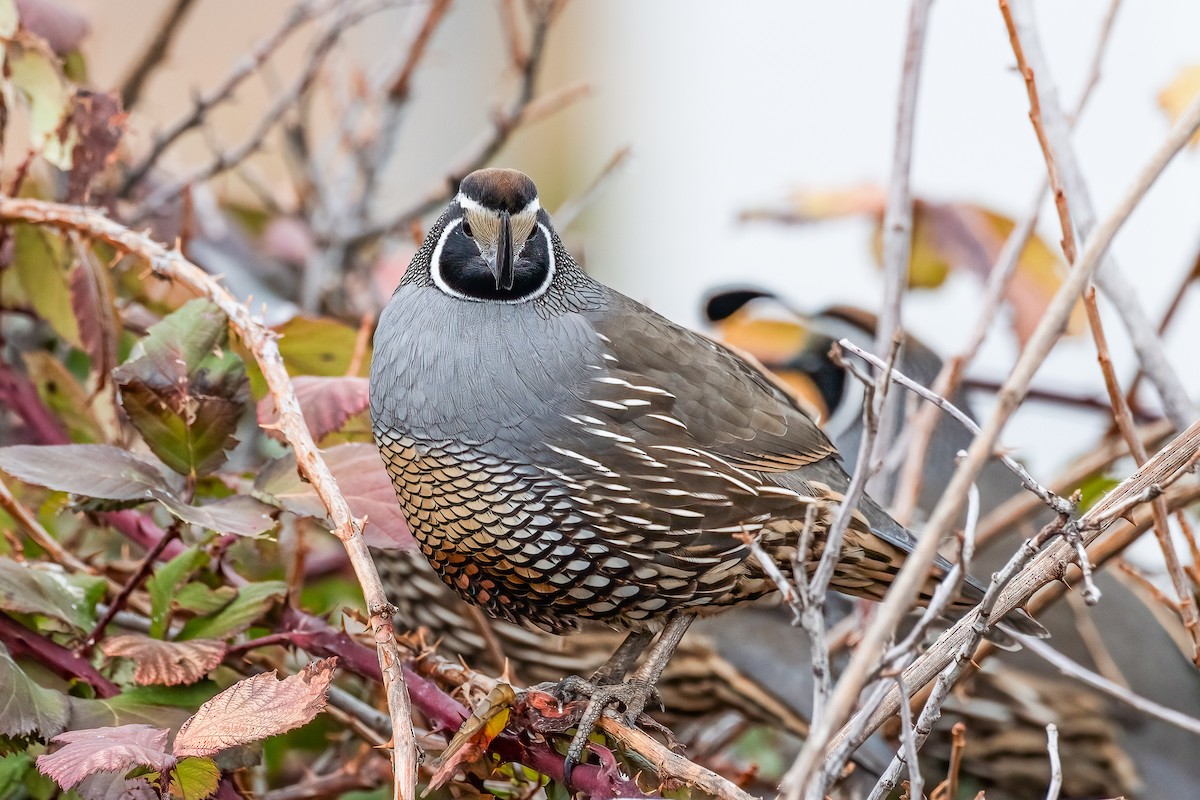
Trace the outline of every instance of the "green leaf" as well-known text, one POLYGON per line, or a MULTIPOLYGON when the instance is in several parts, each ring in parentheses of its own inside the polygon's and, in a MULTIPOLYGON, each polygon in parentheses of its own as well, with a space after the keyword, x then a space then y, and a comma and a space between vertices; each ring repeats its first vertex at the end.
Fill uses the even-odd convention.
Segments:
POLYGON ((6 99, 18 101, 29 110, 29 142, 48 161, 61 169, 70 169, 75 136, 72 128, 67 127, 66 136, 60 135, 73 106, 74 89, 62 74, 60 63, 45 42, 26 32, 19 31, 6 41, 6 71, 8 79, 4 85, 6 99))
MULTIPOLYGON (((345 376, 349 367, 359 332, 353 327, 331 319, 296 317, 275 329, 280 334, 279 349, 290 375, 345 376)), ((370 351, 362 360, 363 365, 359 372, 362 377, 369 372, 370 351)))
POLYGON ((42 568, 0 557, 0 608, 12 612, 42 615, 63 621, 76 630, 88 631, 95 623, 94 603, 89 603, 85 590, 71 582, 64 573, 52 567, 42 568))
POLYGON ((245 630, 285 595, 287 586, 283 581, 265 581, 248 584, 240 588, 235 599, 219 611, 208 616, 194 618, 186 623, 176 638, 182 640, 197 638, 223 639, 245 630))
POLYGON ((211 758, 193 758, 181 759, 171 772, 170 790, 173 796, 188 800, 203 800, 216 792, 220 778, 220 770, 211 758))
MULTIPOLYGON (((24 752, 15 752, 0 757, 0 787, 12 787, 4 790, 9 792, 21 785, 24 779, 34 768, 34 761, 32 756, 24 752)), ((0 793, 0 797, 7 798, 11 795, 0 793)), ((21 797, 19 793, 11 796, 21 797)))
POLYGON ((150 635, 160 639, 165 637, 172 607, 172 599, 180 585, 186 582, 194 572, 208 563, 209 556, 203 549, 189 548, 173 558, 161 567, 157 568, 146 584, 151 600, 151 618, 150 635))
MULTIPOLYGON (((0 735, 19 737, 34 735, 43 740, 48 740, 65 730, 69 713, 68 699, 65 695, 38 685, 21 670, 4 647, 0 644, 0 735)), ((3 779, 4 761, 0 759, 0 787, 7 785, 3 779)))
POLYGON ((173 602, 174 607, 200 615, 205 615, 213 613, 229 604, 237 596, 237 589, 231 586, 225 585, 213 588, 199 582, 192 582, 183 586, 175 595, 173 602))
POLYGON ((105 445, 17 445, 0 448, 0 468, 22 481, 73 494, 113 500, 150 500, 159 492, 171 493, 172 489, 166 478, 155 465, 127 451, 105 445))
POLYGON ((249 385, 242 359, 229 347, 228 320, 218 308, 207 300, 192 300, 154 326, 136 348, 130 359, 113 373, 125 411, 152 451, 174 471, 194 477, 212 472, 225 462, 226 451, 236 444, 234 433, 249 396, 249 385))
POLYGON ((25 224, 15 226, 13 264, 24 293, 36 313, 50 324, 56 333, 73 346, 82 348, 82 340, 72 305, 68 277, 68 257, 61 238, 49 230, 25 224))

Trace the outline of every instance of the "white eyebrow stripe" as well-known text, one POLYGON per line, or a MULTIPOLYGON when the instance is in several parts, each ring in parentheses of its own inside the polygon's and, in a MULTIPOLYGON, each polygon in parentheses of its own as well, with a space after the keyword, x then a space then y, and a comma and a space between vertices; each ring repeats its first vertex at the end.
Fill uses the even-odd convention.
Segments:
MULTIPOLYGON (((455 196, 455 201, 465 210, 490 213, 494 213, 496 211, 487 207, 460 192, 455 196)), ((539 198, 536 197, 523 208, 511 216, 519 216, 532 213, 535 213, 541 209, 539 198)))

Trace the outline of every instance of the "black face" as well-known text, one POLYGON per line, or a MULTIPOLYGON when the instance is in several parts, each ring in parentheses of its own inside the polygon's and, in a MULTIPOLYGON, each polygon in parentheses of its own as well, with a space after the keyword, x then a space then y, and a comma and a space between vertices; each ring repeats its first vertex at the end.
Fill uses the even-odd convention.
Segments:
POLYGON ((540 226, 536 226, 524 242, 513 241, 511 264, 505 262, 503 245, 492 261, 482 253, 481 245, 471 236, 472 232, 464 217, 445 237, 436 267, 442 280, 449 289, 458 294, 472 299, 498 301, 517 301, 537 293, 543 289, 552 268, 552 258, 547 237, 540 226))

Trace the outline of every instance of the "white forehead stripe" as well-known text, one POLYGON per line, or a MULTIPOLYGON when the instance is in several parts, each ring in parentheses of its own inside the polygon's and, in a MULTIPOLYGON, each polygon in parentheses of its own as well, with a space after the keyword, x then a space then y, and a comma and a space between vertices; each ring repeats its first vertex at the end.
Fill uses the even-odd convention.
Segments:
MULTIPOLYGON (((460 192, 456 196, 455 201, 465 210, 479 212, 495 213, 495 209, 489 208, 460 192)), ((519 216, 532 213, 535 213, 541 209, 539 198, 535 197, 532 201, 512 216, 519 216)))

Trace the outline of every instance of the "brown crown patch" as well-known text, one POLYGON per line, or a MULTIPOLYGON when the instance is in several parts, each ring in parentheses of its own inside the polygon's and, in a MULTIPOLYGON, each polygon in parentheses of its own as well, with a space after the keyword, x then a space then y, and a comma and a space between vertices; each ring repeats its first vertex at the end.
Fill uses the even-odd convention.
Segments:
POLYGON ((489 209, 515 214, 528 206, 538 196, 536 186, 528 176, 516 170, 492 168, 475 171, 464 178, 460 187, 462 194, 489 209))

